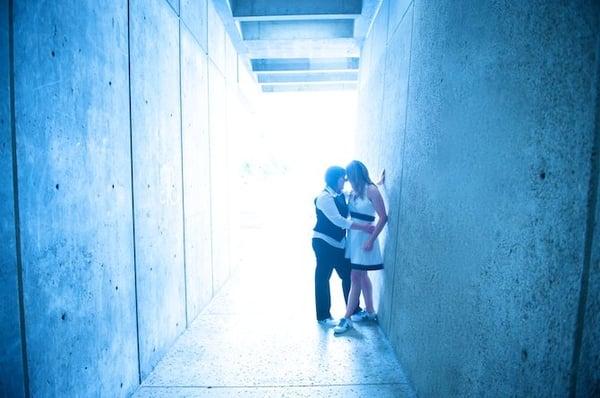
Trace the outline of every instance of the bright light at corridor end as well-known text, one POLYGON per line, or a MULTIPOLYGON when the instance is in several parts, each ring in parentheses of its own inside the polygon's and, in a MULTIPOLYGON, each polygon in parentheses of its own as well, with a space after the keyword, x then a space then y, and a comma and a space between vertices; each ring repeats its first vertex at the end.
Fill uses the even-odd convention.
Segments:
MULTIPOLYGON (((324 186, 324 172, 327 167, 334 164, 344 167, 353 159, 357 111, 357 91, 312 91, 265 93, 260 96, 255 108, 258 119, 256 131, 245 138, 236 155, 238 159, 242 188, 251 197, 261 197, 259 201, 251 201, 251 209, 246 209, 246 215, 254 212, 261 223, 276 222, 293 217, 299 233, 308 237, 314 223, 314 212, 313 199, 324 186)), ((245 222, 242 214, 242 229, 245 222)))

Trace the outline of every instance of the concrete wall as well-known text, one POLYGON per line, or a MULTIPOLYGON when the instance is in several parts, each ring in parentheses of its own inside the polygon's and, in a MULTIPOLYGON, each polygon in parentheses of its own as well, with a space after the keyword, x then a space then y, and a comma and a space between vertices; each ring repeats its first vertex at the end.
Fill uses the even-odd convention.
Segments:
POLYGON ((11 120, 11 104, 9 100, 11 63, 9 59, 9 21, 8 0, 3 0, 0 4, 0 96, 3 100, 0 104, 0 171, 0 233, 0 289, 1 293, 0 298, 0 359, 0 396, 23 395, 24 382, 23 375, 23 360, 22 355, 18 285, 18 276, 16 242, 15 226, 13 178, 13 154, 11 120))
POLYGON ((386 196, 390 217, 385 250, 386 270, 377 277, 381 322, 419 395, 426 396, 564 396, 575 391, 582 396, 590 396, 599 389, 598 308, 598 230, 593 232, 596 210, 591 199, 597 196, 598 168, 590 160, 598 150, 598 81, 600 8, 593 1, 579 1, 568 5, 558 2, 384 1, 364 47, 361 60, 358 154, 374 172, 386 168, 386 196))
POLYGON ((229 234, 226 196, 230 190, 222 170, 227 170, 227 117, 236 118, 237 108, 228 109, 225 87, 236 87, 232 95, 241 96, 236 74, 227 74, 225 53, 238 68, 237 53, 225 50, 226 36, 223 25, 206 0, 137 0, 103 4, 93 1, 61 1, 42 5, 37 2, 15 2, 12 26, 6 2, 2 9, 0 59, 2 63, 0 123, 0 157, 3 173, 0 195, 1 227, 1 261, 0 286, 2 293, 0 348, 0 384, 2 396, 127 396, 136 389, 180 334, 189 325, 229 276, 232 267, 228 260, 229 234), (208 45, 208 27, 221 33, 220 48, 208 45), (16 138, 17 191, 13 193, 13 133, 16 138), (9 28, 14 30, 14 61, 9 60, 9 28), (14 69, 15 101, 9 99, 9 75, 14 69), (22 308, 24 323, 20 325, 19 293, 24 297, 22 308), (19 289, 17 269, 22 265, 23 287, 19 289), (15 130, 10 123, 10 107, 15 107, 15 130), (26 343, 25 363, 20 345, 26 343), (221 245, 214 251, 212 237, 221 245), (21 234, 15 233, 15 217, 21 234), (216 82, 209 97, 209 85, 216 82))
POLYGON ((56 396, 66 394, 94 395, 97 391, 119 395, 132 391, 138 379, 137 363, 133 243, 131 208, 131 182, 129 140, 127 29, 127 2, 99 5, 91 1, 74 4, 54 3, 42 7, 32 2, 14 2, 14 41, 15 101, 18 183, 25 324, 29 383, 28 390, 32 396, 56 396))

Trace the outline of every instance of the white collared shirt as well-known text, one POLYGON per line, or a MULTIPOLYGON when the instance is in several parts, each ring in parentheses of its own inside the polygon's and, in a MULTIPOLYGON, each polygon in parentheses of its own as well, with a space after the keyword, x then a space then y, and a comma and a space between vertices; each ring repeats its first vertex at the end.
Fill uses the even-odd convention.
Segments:
MULTIPOLYGON (((336 206, 334 198, 340 195, 345 195, 342 193, 338 194, 328 186, 327 186, 324 191, 319 194, 316 200, 316 207, 335 225, 344 229, 349 229, 353 222, 342 216, 336 206)), ((340 242, 322 233, 313 230, 313 238, 321 239, 332 246, 337 248, 344 249, 346 240, 344 237, 340 242)))

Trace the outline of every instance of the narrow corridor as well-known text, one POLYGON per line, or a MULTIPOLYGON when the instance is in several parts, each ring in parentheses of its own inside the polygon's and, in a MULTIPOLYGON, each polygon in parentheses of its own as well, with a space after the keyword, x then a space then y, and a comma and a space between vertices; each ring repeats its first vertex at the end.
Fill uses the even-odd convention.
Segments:
MULTIPOLYGON (((0 299, 0 398, 237 396, 452 397, 600 397, 600 1, 308 0, 221 0, 33 1, 0 0, 0 299), (314 260, 310 240, 315 221, 314 197, 323 187, 323 171, 331 164, 347 165, 353 159, 363 161, 375 179, 384 170, 388 224, 380 236, 384 269, 373 275, 374 307, 380 316, 380 325, 362 324, 339 338, 316 322, 314 314, 314 260), (334 93, 337 98, 316 101, 317 95, 334 93), (290 107, 282 98, 297 97, 290 107)), ((332 316, 339 318, 344 309, 340 280, 332 275, 332 316)))
MULTIPOLYGON (((340 337, 335 337, 331 328, 319 325, 314 319, 313 277, 314 267, 311 251, 297 252, 301 246, 296 239, 291 239, 296 244, 270 251, 266 257, 258 241, 247 245, 257 247, 256 253, 245 258, 250 264, 241 267, 210 304, 178 340, 137 391, 136 397, 208 396, 213 397, 243 396, 248 397, 370 397, 409 397, 413 396, 390 345, 379 327, 374 324, 355 324, 355 329, 340 337)), ((342 316, 343 302, 339 280, 335 274, 331 278, 333 316, 342 316)), ((257 240, 266 241, 262 232, 254 234, 257 240)), ((305 247, 310 250, 308 238, 305 247)))

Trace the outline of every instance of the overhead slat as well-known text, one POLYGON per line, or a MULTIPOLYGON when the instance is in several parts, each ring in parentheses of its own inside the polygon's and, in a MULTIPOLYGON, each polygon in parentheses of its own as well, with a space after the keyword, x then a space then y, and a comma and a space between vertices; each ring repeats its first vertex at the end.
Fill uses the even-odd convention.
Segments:
POLYGON ((329 58, 358 57, 360 53, 360 48, 356 41, 352 38, 341 38, 337 39, 310 39, 288 40, 246 40, 245 43, 247 50, 248 58, 329 58))
POLYGON ((362 0, 296 0, 292 1, 282 0, 231 0, 232 12, 234 18, 240 20, 251 20, 258 21, 262 20, 303 19, 332 18, 356 18, 362 13, 362 0))
POLYGON ((358 80, 358 72, 354 71, 345 71, 341 72, 329 72, 307 73, 280 73, 262 74, 258 76, 258 83, 283 83, 322 82, 353 82, 358 80))
POLYGON ((298 84, 262 85, 262 92, 286 92, 309 91, 330 91, 353 90, 357 89, 357 83, 306 83, 302 84, 298 84))
POLYGON ((359 58, 317 58, 313 59, 309 58, 268 59, 253 59, 251 62, 252 68, 255 73, 300 72, 308 72, 354 70, 358 70, 359 64, 359 58))
POLYGON ((354 20, 348 19, 341 19, 337 20, 319 20, 273 21, 251 22, 241 22, 241 26, 242 36, 244 40, 259 40, 282 39, 290 40, 301 39, 319 39, 342 38, 352 38, 354 35, 354 20))

